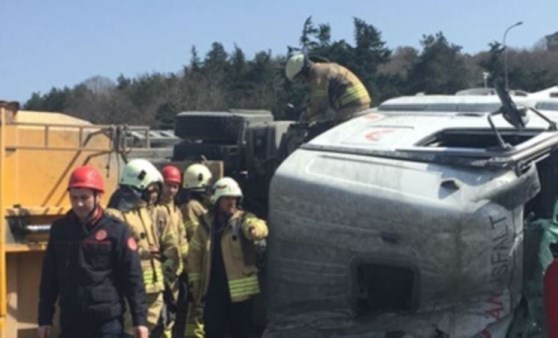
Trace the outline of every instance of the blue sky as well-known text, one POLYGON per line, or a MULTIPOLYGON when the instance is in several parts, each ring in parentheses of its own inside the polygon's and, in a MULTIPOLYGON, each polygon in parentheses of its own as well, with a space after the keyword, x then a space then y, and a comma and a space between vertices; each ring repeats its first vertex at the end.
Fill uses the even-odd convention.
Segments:
POLYGON ((450 42, 462 46, 464 52, 473 53, 486 50, 489 42, 502 39, 505 28, 520 20, 525 24, 512 30, 507 35, 508 45, 515 48, 531 48, 544 36, 558 31, 558 1, 540 0, 470 0, 466 1, 440 0, 322 0, 318 1, 290 0, 273 1, 259 0, 150 0, 0 0, 2 27, 0 31, 0 99, 26 101, 33 92, 47 93, 52 87, 73 86, 92 76, 99 75, 114 79, 120 74, 131 77, 151 72, 177 72, 190 60, 190 48, 195 44, 202 57, 214 41, 222 42, 227 50, 231 51, 236 43, 251 59, 256 51, 271 50, 275 55, 286 54, 286 45, 296 45, 305 19, 312 14, 314 23, 330 23, 333 40, 345 39, 352 43, 353 29, 353 17, 359 17, 380 30, 389 47, 408 46, 419 48, 422 35, 442 31, 450 42))

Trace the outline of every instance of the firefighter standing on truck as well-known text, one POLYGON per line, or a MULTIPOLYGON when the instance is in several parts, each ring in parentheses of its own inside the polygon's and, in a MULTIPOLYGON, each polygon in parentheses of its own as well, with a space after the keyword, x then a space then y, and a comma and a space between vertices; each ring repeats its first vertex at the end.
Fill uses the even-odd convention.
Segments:
POLYGON ((206 338, 219 338, 228 336, 242 338, 248 337, 252 328, 253 297, 260 293, 254 241, 267 238, 268 230, 266 223, 252 214, 239 209, 239 204, 242 198, 242 192, 237 182, 231 178, 225 177, 217 181, 213 186, 212 207, 202 218, 191 242, 187 265, 189 282, 193 285, 192 293, 197 307, 202 309, 206 338))
POLYGON ((310 96, 308 108, 303 116, 303 120, 310 122, 316 122, 330 120, 335 120, 338 124, 354 117, 357 113, 369 108, 371 103, 371 98, 366 88, 355 74, 348 69, 336 63, 315 63, 309 60, 307 55, 300 53, 291 56, 288 60, 285 69, 286 77, 291 81, 302 81, 310 84, 310 96))
MULTIPOLYGON (((189 243, 191 241, 203 215, 207 212, 207 209, 210 205, 210 182, 213 176, 208 167, 202 164, 192 164, 185 169, 183 176, 183 189, 188 195, 188 201, 180 206, 183 216, 186 233, 189 243)), ((204 338, 204 333, 203 321, 201 309, 195 306, 190 292, 188 298, 185 338, 204 338)))
POLYGON ((51 331, 56 300, 59 299, 61 338, 71 337, 112 338, 121 337, 123 333, 122 317, 125 310, 124 296, 129 304, 136 337, 148 338, 146 323, 146 299, 137 245, 128 226, 120 221, 106 215, 100 205, 100 198, 104 191, 104 184, 100 174, 94 167, 82 166, 74 170, 70 177, 68 188, 72 209, 62 218, 53 223, 43 263, 39 296, 39 338, 52 338, 51 331))
POLYGON ((128 224, 138 245, 138 252, 141 260, 148 307, 147 324, 152 337, 154 332, 161 332, 164 325, 162 315, 164 306, 163 295, 165 279, 170 280, 175 277, 177 267, 176 263, 180 256, 176 236, 173 231, 167 214, 158 208, 150 209, 149 205, 154 200, 154 195, 160 192, 163 180, 161 174, 149 161, 142 159, 135 159, 125 164, 119 184, 118 200, 115 204, 115 209, 107 209, 107 212, 121 219, 128 224))
MULTIPOLYGON (((171 165, 166 165, 161 171, 164 182, 161 198, 159 203, 159 207, 164 209, 170 218, 170 224, 173 228, 173 232, 177 235, 177 241, 180 253, 180 259, 174 280, 169 281, 165 299, 167 306, 174 315, 178 315, 178 302, 180 283, 187 283, 183 278, 180 278, 184 271, 188 250, 188 246, 182 213, 175 203, 175 198, 180 188, 182 181, 180 170, 176 167, 171 165)), ((173 325, 176 325, 176 320, 170 322, 165 329, 164 337, 172 338, 173 325)))

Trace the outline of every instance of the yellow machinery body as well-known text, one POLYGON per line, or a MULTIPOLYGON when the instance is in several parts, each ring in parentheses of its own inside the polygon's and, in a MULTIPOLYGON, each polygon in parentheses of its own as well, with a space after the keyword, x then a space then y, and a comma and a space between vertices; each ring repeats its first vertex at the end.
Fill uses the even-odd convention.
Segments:
POLYGON ((69 211, 70 205, 66 190, 70 173, 78 166, 86 164, 91 165, 99 169, 105 179, 106 193, 103 199, 105 203, 116 187, 119 173, 122 165, 121 157, 115 152, 114 135, 110 134, 112 128, 93 125, 86 121, 62 114, 54 113, 18 111, 18 104, 0 101, 0 337, 13 338, 36 337, 37 307, 41 265, 51 222, 69 211))

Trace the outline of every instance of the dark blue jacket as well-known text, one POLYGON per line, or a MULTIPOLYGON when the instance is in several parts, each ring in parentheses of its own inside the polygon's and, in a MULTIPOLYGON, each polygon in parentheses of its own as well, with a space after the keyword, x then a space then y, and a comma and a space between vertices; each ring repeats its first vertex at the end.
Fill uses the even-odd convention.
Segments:
POLYGON ((71 210, 67 215, 53 223, 43 263, 39 299, 39 325, 52 325, 55 301, 59 298, 60 312, 60 325, 63 329, 95 327, 122 316, 125 308, 124 297, 128 300, 134 325, 146 325, 147 306, 142 272, 136 246, 129 227, 117 219, 102 214, 92 223, 85 227, 71 210))

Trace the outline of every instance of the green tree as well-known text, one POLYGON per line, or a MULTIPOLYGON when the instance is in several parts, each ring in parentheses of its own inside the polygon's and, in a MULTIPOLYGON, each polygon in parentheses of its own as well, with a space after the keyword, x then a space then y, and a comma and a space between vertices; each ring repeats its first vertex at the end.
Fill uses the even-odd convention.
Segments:
POLYGON ((227 94, 227 74, 229 66, 228 54, 221 43, 214 42, 211 49, 205 56, 203 68, 203 73, 208 85, 204 96, 203 103, 208 109, 215 110, 226 110, 228 101, 227 94))
POLYGON ((127 89, 130 85, 131 84, 131 80, 127 78, 122 74, 120 74, 117 79, 117 84, 116 86, 117 90, 123 90, 127 89))
POLYGON ((440 32, 435 35, 426 35, 421 42, 423 49, 419 56, 417 61, 410 70, 409 78, 411 91, 420 92, 442 94, 452 94, 467 87, 467 70, 462 56, 460 53, 461 47, 448 42, 442 33, 440 32))
POLYGON ((173 129, 174 127, 175 117, 179 110, 172 102, 167 102, 162 104, 157 108, 155 116, 155 125, 157 129, 173 129))
POLYGON ((239 48, 236 44, 230 58, 230 66, 227 74, 228 92, 227 98, 229 107, 242 107, 250 104, 250 92, 255 84, 248 79, 249 64, 247 63, 245 55, 241 48, 239 48))
POLYGON ((318 47, 318 43, 314 39, 317 34, 318 36, 319 30, 312 24, 312 18, 310 15, 305 21, 303 25, 302 35, 299 40, 301 46, 303 51, 311 50, 318 47))
POLYGON ((318 28, 318 31, 316 35, 318 42, 319 49, 320 48, 325 48, 329 46, 331 42, 331 28, 329 24, 320 24, 318 28))
POLYGON ((201 67, 201 61, 198 54, 197 50, 195 46, 192 46, 191 51, 190 65, 190 69, 193 71, 198 71, 201 67))
POLYGON ((485 71, 489 73, 492 79, 500 77, 504 78, 503 61, 502 63, 504 47, 498 42, 495 41, 489 44, 489 51, 484 53, 480 53, 480 57, 479 64, 485 71))
POLYGON ((415 48, 411 47, 398 47, 392 54, 388 62, 380 65, 378 71, 378 76, 377 85, 380 89, 382 94, 381 101, 397 96, 407 95, 411 92, 408 79, 410 70, 417 61, 419 52, 415 48))
POLYGON ((40 93, 33 93, 31 99, 24 104, 24 108, 30 110, 35 110, 56 112, 60 112, 64 111, 68 104, 69 100, 71 96, 71 90, 67 87, 60 89, 53 87, 48 93, 41 96, 40 93))
POLYGON ((41 97, 41 94, 37 92, 33 92, 30 99, 29 99, 24 103, 23 108, 27 110, 36 110, 41 111, 39 110, 44 110, 44 99, 42 95, 41 97))
POLYGON ((211 49, 206 55, 204 62, 204 66, 205 70, 210 72, 215 71, 224 71, 228 66, 228 54, 222 44, 217 42, 214 42, 211 49))
POLYGON ((351 60, 347 60, 346 64, 361 80, 377 103, 382 100, 382 93, 377 85, 378 79, 378 67, 388 61, 392 51, 386 47, 386 43, 381 38, 381 33, 373 26, 358 18, 354 18, 354 36, 356 45, 354 47, 351 60))
POLYGON ((509 50, 508 61, 509 84, 511 89, 521 89, 529 91, 536 91, 544 89, 557 84, 558 74, 558 69, 556 59, 558 56, 558 52, 553 52, 542 50, 524 51, 509 50))

